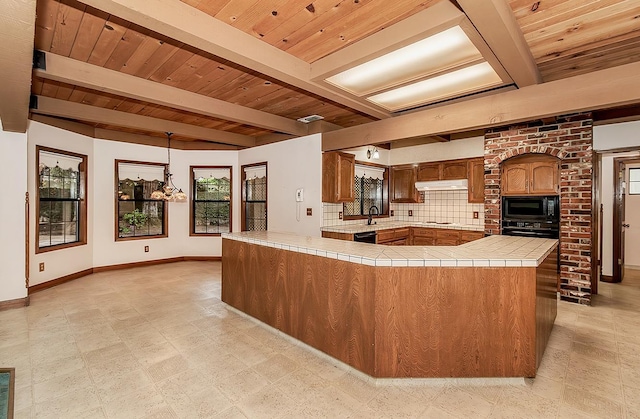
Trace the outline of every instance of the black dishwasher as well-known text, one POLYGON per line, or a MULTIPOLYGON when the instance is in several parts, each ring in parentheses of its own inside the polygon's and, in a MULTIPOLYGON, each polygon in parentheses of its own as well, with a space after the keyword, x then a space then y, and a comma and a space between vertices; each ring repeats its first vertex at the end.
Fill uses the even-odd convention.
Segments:
POLYGON ((355 233, 354 236, 354 241, 357 242, 371 243, 375 244, 376 242, 376 231, 370 231, 368 232, 355 233))

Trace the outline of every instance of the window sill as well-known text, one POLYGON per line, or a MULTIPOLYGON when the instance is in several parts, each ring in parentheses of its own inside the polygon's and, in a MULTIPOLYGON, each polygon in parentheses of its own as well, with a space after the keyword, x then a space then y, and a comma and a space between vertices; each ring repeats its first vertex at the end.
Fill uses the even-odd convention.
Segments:
POLYGON ((167 238, 169 234, 164 234, 162 235, 153 235, 143 236, 123 237, 116 237, 116 241, 128 241, 139 240, 150 239, 167 238))
POLYGON ((50 246, 44 247, 43 248, 37 247, 35 251, 35 254, 47 253, 48 252, 59 250, 67 249, 80 246, 86 245, 88 243, 85 241, 78 241, 76 242, 68 243, 50 246))

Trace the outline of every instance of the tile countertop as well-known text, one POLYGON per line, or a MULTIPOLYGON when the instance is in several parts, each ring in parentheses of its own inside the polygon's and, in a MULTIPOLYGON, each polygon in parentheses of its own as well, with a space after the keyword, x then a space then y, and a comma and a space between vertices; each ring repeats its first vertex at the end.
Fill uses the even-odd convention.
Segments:
POLYGON ((372 266, 408 266, 412 267, 433 266, 470 267, 536 267, 547 257, 558 243, 557 239, 549 239, 496 235, 487 237, 457 246, 389 246, 307 236, 299 236, 291 233, 269 232, 244 232, 240 233, 223 233, 221 238, 236 240, 281 249, 336 259, 372 266))
POLYGON ((393 221, 389 222, 383 222, 376 224, 367 225, 366 223, 362 224, 337 225, 331 226, 323 226, 320 231, 351 234, 356 233, 382 230, 387 229, 392 229, 406 227, 419 227, 445 229, 450 229, 476 231, 484 231, 484 225, 468 225, 453 223, 417 222, 411 222, 393 221))

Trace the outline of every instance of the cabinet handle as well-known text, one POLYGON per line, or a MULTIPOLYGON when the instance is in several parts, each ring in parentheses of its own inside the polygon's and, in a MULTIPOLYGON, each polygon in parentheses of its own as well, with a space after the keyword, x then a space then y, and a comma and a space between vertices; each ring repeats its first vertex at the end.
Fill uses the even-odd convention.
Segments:
POLYGON ((527 179, 525 182, 525 189, 528 193, 529 189, 529 182, 527 179))

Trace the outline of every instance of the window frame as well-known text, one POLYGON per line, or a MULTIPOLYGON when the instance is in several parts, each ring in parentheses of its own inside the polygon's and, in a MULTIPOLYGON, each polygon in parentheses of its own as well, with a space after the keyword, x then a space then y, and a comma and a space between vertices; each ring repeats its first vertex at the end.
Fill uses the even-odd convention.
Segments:
MULTIPOLYGON (((191 187, 190 218, 189 235, 197 237, 218 237, 222 235, 222 233, 197 233, 195 230, 196 223, 195 222, 196 188, 195 177, 194 170, 201 169, 229 169, 229 184, 230 188, 229 205, 229 233, 233 232, 233 166, 190 166, 190 183, 191 187)), ((198 202, 223 202, 225 201, 202 200, 198 202)))
POLYGON ((251 167, 264 166, 265 168, 266 179, 267 179, 265 186, 265 194, 266 198, 264 202, 265 204, 266 217, 265 220, 265 231, 268 231, 268 213, 269 215, 268 206, 268 182, 269 178, 268 171, 268 162, 263 162, 241 165, 240 169, 240 173, 241 217, 241 231, 250 231, 246 229, 246 209, 245 190, 244 183, 246 179, 246 173, 244 169, 251 167))
MULTIPOLYGON (((120 181, 118 168, 120 163, 129 164, 134 164, 150 166, 162 166, 165 180, 168 172, 168 165, 164 163, 150 162, 146 162, 130 160, 116 159, 115 161, 114 176, 114 195, 115 205, 114 209, 115 223, 115 229, 114 233, 116 242, 121 241, 141 240, 163 238, 168 238, 168 208, 167 201, 162 200, 163 204, 163 212, 162 229, 163 233, 159 235, 150 235, 127 237, 119 237, 119 203, 120 201, 118 192, 119 190, 118 186, 120 181)), ((129 201, 137 201, 135 200, 126 200, 129 201)))
MULTIPOLYGON (((632 184, 631 177, 631 173, 632 171, 636 171, 640 172, 640 167, 630 167, 628 170, 629 174, 628 175, 628 183, 627 194, 631 196, 640 195, 640 193, 631 193, 631 182, 632 184)), ((640 183, 640 181, 633 181, 633 183, 640 183)))
MULTIPOLYGON (((383 181, 383 185, 382 189, 383 193, 382 201, 384 210, 381 214, 372 216, 373 219, 384 218, 389 218, 390 205, 389 194, 389 187, 390 167, 380 164, 356 160, 355 163, 357 165, 375 167, 375 168, 384 169, 383 181)), ((368 219, 368 215, 346 215, 345 206, 345 202, 342 204, 343 220, 355 220, 368 219)), ((354 186, 354 195, 355 193, 355 184, 354 186)))
POLYGON ((36 164, 35 168, 36 174, 36 218, 35 241, 35 254, 43 253, 86 245, 87 243, 87 188, 88 156, 83 154, 57 149, 45 146, 36 145, 36 164), (73 242, 57 244, 44 247, 40 247, 39 241, 40 233, 40 225, 39 221, 40 213, 40 152, 42 151, 59 154, 82 159, 82 161, 79 166, 80 186, 79 197, 77 200, 78 204, 78 240, 73 242))

